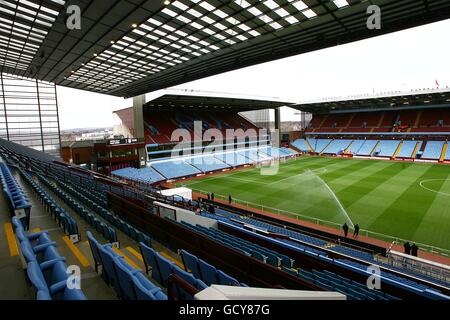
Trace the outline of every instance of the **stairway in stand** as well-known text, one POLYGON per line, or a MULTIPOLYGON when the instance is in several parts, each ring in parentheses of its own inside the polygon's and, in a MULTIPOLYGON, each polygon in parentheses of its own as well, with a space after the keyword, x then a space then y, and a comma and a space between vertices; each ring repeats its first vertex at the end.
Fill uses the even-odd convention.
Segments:
POLYGON ((445 159, 446 154, 448 147, 448 143, 446 142, 443 146, 443 147, 439 161, 439 162, 443 162, 445 159))

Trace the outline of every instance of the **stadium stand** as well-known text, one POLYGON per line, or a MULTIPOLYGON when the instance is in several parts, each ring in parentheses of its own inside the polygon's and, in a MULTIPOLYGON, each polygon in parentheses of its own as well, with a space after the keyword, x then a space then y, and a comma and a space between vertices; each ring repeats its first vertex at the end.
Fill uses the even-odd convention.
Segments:
POLYGON ((127 178, 131 180, 139 181, 144 182, 148 182, 152 183, 160 181, 165 180, 165 177, 164 177, 153 169, 152 167, 147 167, 142 169, 130 168, 126 168, 117 170, 112 172, 113 175, 120 177, 127 178))
POLYGON ((173 159, 168 160, 156 161, 150 163, 150 166, 159 173, 166 177, 167 179, 171 179, 180 177, 191 176, 201 173, 200 170, 187 163, 183 160, 173 159))
POLYGON ((308 152, 312 151, 309 146, 305 139, 296 139, 292 144, 293 146, 303 152, 308 152))
POLYGON ((10 209, 11 215, 17 214, 17 212, 23 211, 23 216, 22 214, 21 220, 24 225, 27 231, 29 227, 30 216, 31 212, 31 206, 26 195, 23 190, 19 185, 16 180, 12 175, 7 165, 0 159, 0 180, 2 187, 3 193, 8 201, 8 204, 10 209))
POLYGON ((361 148, 365 143, 365 140, 354 140, 350 145, 347 150, 348 153, 353 154, 358 154, 358 153, 361 148))
POLYGON ((331 142, 333 140, 329 139, 317 139, 315 147, 315 152, 320 153, 322 153, 325 149, 331 142))
POLYGON ((27 272, 28 278, 35 290, 37 300, 86 300, 86 298, 81 290, 67 287, 68 279, 66 259, 59 254, 56 248, 56 243, 51 240, 48 231, 44 231, 37 233, 27 234, 20 220, 13 216, 12 221, 16 235, 19 241, 19 246, 22 254, 27 265, 27 272))
POLYGON ((375 148, 379 142, 380 141, 374 140, 366 140, 359 150, 358 149, 357 155, 366 156, 371 156, 375 148))
POLYGON ((450 288, 450 283, 445 281, 441 281, 435 278, 431 278, 426 274, 421 274, 411 271, 406 268, 402 268, 391 265, 379 260, 373 255, 363 251, 340 245, 330 247, 326 241, 281 227, 274 226, 274 225, 249 218, 245 218, 235 214, 219 209, 215 214, 203 213, 201 214, 213 219, 232 224, 236 227, 242 228, 245 224, 247 226, 246 230, 248 230, 248 226, 253 226, 257 227, 259 231, 267 231, 285 235, 290 237, 290 238, 302 241, 305 245, 300 245, 297 243, 287 239, 279 240, 288 245, 294 246, 307 252, 318 256, 327 257, 327 254, 324 249, 318 250, 313 248, 313 246, 325 248, 329 247, 331 251, 340 253, 348 257, 352 257, 364 261, 398 271, 403 274, 407 274, 450 288))
POLYGON ((364 285, 326 270, 322 271, 316 270, 309 271, 305 270, 298 270, 298 276, 306 280, 311 281, 331 291, 337 291, 346 295, 349 300, 399 300, 399 299, 383 292, 378 290, 368 289, 367 285, 364 285))
POLYGON ((429 159, 436 160, 440 159, 443 147, 444 147, 445 142, 441 141, 428 141, 426 145, 425 149, 422 155, 422 159, 429 159))
POLYGON ((161 288, 157 287, 143 275, 141 270, 137 270, 126 261, 123 256, 120 255, 114 251, 109 243, 102 245, 88 232, 87 234, 93 257, 102 267, 102 271, 105 280, 115 291, 118 296, 125 300, 167 300, 167 296, 162 292, 161 288))
POLYGON ((385 157, 392 157, 396 151, 400 143, 400 141, 396 140, 380 140, 380 141, 375 150, 374 155, 374 156, 385 157))
MULTIPOLYGON (((249 129, 259 130, 256 126, 236 113, 230 112, 214 112, 214 114, 207 112, 199 112, 193 113, 181 110, 172 112, 151 110, 151 112, 144 110, 144 124, 146 144, 167 144, 172 143, 171 136, 173 131, 180 128, 185 129, 193 136, 194 132, 193 121, 201 121, 203 126, 201 130, 218 129, 224 134, 226 129, 241 129, 245 131, 249 129)), ((123 123, 126 123, 127 116, 123 112, 132 113, 132 108, 122 110, 125 111, 117 114, 123 119, 123 123)))
POLYGON ((406 140, 402 142, 402 145, 400 150, 396 157, 399 158, 414 158, 415 156, 414 152, 420 149, 422 144, 422 141, 416 141, 406 140))
POLYGON ((196 168, 202 172, 210 172, 219 170, 227 168, 229 168, 229 165, 228 165, 217 158, 212 154, 213 155, 206 155, 189 158, 185 158, 185 162, 196 168))
MULTIPOLYGON (((122 219, 109 214, 103 207, 107 204, 103 192, 91 192, 90 182, 84 187, 69 185, 66 181, 79 181, 80 176, 61 167, 48 166, 45 162, 35 160, 31 157, 16 156, 14 159, 28 163, 39 180, 61 198, 66 198, 69 204, 73 202, 72 208, 89 209, 93 215, 98 215, 140 243, 140 248, 149 270, 151 266, 152 278, 164 287, 168 285, 168 275, 174 273, 195 286, 203 281, 203 288, 212 283, 240 283, 234 278, 229 276, 218 268, 190 254, 181 253, 186 270, 182 270, 152 249, 151 238, 141 241, 143 233, 139 236, 138 229, 122 219), (44 178, 41 174, 49 170, 50 178, 44 178), (198 260, 198 264, 191 263, 198 260), (54 184, 48 181, 55 180, 54 184)), ((407 270, 395 268, 380 261, 372 254, 347 247, 331 245, 328 241, 267 222, 245 217, 217 208, 215 215, 202 210, 201 215, 233 226, 242 232, 249 233, 278 245, 307 254, 315 259, 329 259, 330 252, 343 255, 339 262, 344 264, 350 257, 362 261, 378 264, 390 269, 394 275, 402 280, 395 278, 395 285, 427 298, 444 300, 446 296, 435 289, 415 281, 416 285, 412 285, 406 277, 407 270), (285 238, 276 240, 265 237, 264 232, 284 235, 285 238), (397 270, 402 275, 396 274, 397 270)), ((116 292, 118 296, 124 299, 138 299, 146 297, 150 299, 167 299, 163 292, 150 282, 146 282, 142 272, 128 265, 112 248, 111 244, 101 245, 88 232, 88 238, 97 270, 104 263, 105 280, 116 292)), ((267 247, 217 229, 195 226, 182 222, 181 225, 195 232, 206 236, 268 264, 292 273, 295 259, 267 247)), ((364 292, 350 279, 336 283, 324 278, 323 271, 311 271, 314 273, 312 282, 327 290, 331 289, 346 294, 349 299, 396 299, 395 297, 384 292, 364 292)), ((20 167, 19 172, 33 182, 28 172, 20 167)), ((179 295, 189 299, 187 293, 178 288, 177 291, 179 295)), ((426 278, 422 275, 413 274, 414 279, 426 278)), ((45 298, 45 292, 40 292, 37 296, 45 298)), ((304 269, 300 268, 300 273, 307 275, 304 269)), ((433 280, 427 277, 426 281, 433 280)), ((34 267, 29 271, 34 272, 34 267)))
POLYGON ((322 132, 337 133, 341 132, 366 133, 409 132, 419 133, 422 132, 450 132, 450 113, 448 109, 444 108, 433 108, 431 109, 422 109, 391 111, 369 112, 360 112, 348 114, 329 114, 325 115, 321 114, 314 115, 311 124, 306 132, 310 134, 322 132))
POLYGON ((323 152, 325 154, 337 154, 342 153, 348 148, 352 141, 353 140, 333 140, 323 152))
POLYGON ((50 214, 53 219, 55 219, 58 224, 63 230, 67 234, 72 237, 77 241, 79 241, 80 234, 79 234, 77 222, 71 217, 69 213, 60 206, 55 199, 32 179, 31 176, 22 169, 20 173, 26 182, 30 185, 42 204, 45 208, 50 214))
MULTIPOLYGON (((417 293, 427 298, 435 300, 450 300, 449 296, 444 295, 440 292, 427 286, 405 278, 400 276, 395 275, 389 272, 382 272, 380 277, 383 282, 389 283, 393 285, 401 287, 406 290, 417 293)), ((365 274, 368 274, 367 266, 360 263, 348 260, 342 259, 337 259, 336 263, 345 267, 349 269, 354 269, 365 274)))
POLYGON ((166 180, 206 173, 267 161, 277 158, 284 158, 298 156, 297 152, 289 148, 277 148, 263 144, 263 146, 233 149, 229 151, 225 151, 205 152, 198 155, 169 158, 161 158, 150 161, 148 166, 142 169, 130 168, 126 168, 118 170, 112 172, 112 175, 130 180, 148 183, 154 183, 166 180))

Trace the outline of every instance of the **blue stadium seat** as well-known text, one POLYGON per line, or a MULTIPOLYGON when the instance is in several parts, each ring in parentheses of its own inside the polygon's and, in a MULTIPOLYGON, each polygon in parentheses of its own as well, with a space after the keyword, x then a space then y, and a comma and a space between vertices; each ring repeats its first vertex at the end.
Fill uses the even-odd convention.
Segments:
POLYGON ((217 276, 217 271, 215 267, 205 261, 201 259, 198 259, 199 268, 201 276, 201 280, 206 284, 209 286, 213 284, 218 284, 219 282, 217 276))
POLYGON ((107 250, 106 251, 106 246, 111 246, 109 245, 105 245, 98 248, 100 249, 99 251, 102 263, 102 274, 107 283, 114 288, 117 294, 120 295, 120 289, 117 276, 114 265, 114 258, 115 258, 112 254, 112 253, 107 250))
POLYGON ((159 254, 156 254, 156 262, 161 275, 161 280, 160 284, 165 287, 167 287, 168 283, 168 278, 170 274, 171 274, 174 267, 174 263, 159 254))
POLYGON ((137 300, 167 300, 167 296, 162 292, 160 288, 153 285, 142 273, 137 273, 132 279, 137 300))
POLYGON ((198 259, 197 257, 184 250, 181 250, 181 255, 184 266, 186 271, 191 272, 195 278, 200 279, 201 279, 201 275, 199 270, 198 259))
POLYGON ((238 281, 234 278, 228 275, 222 271, 221 270, 217 270, 217 273, 218 283, 222 285, 231 286, 238 286, 240 285, 238 281))
POLYGON ((136 300, 136 296, 135 293, 132 279, 136 274, 140 272, 139 270, 132 270, 130 265, 128 268, 125 264, 127 263, 123 259, 115 258, 114 261, 114 266, 117 276, 118 281, 120 288, 120 295, 123 300, 136 300))
POLYGON ((160 270, 156 260, 156 257, 158 253, 153 249, 147 246, 143 243, 141 241, 140 246, 140 250, 144 261, 146 272, 147 274, 150 270, 152 271, 151 276, 151 277, 159 283, 163 282, 162 281, 162 278, 160 270))
POLYGON ((102 265, 102 262, 100 252, 100 248, 101 246, 99 242, 95 239, 90 231, 87 231, 87 236, 88 240, 91 250, 92 255, 94 260, 94 264, 95 272, 98 272, 98 266, 102 265))

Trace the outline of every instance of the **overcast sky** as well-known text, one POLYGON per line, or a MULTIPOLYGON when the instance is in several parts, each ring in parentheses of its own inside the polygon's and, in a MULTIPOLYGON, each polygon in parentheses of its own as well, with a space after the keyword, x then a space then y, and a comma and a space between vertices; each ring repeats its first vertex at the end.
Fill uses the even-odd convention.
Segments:
MULTIPOLYGON (((222 74, 177 86, 176 89, 183 89, 243 94, 281 99, 287 101, 297 102, 332 97, 398 90, 405 90, 436 87, 435 83, 437 79, 441 87, 450 86, 450 19, 444 21, 345 45, 330 48, 222 74)), ((120 98, 61 87, 57 87, 61 129, 96 127, 107 127, 113 124, 112 111, 131 106, 133 101, 120 98)), ((292 112, 285 110, 282 114, 282 120, 292 119, 292 112)))

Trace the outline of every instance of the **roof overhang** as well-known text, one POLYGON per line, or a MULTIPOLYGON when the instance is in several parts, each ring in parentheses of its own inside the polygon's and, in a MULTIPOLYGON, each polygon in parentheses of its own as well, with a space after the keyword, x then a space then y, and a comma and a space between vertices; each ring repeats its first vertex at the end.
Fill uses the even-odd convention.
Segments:
POLYGON ((450 18, 450 2, 446 0, 346 0, 331 0, 327 1, 311 0, 278 0, 274 1, 238 0, 233 1, 213 0, 175 0, 166 5, 164 0, 116 0, 100 1, 78 0, 1 0, 0 19, 0 71, 11 74, 38 79, 69 87, 124 97, 130 97, 247 66, 380 35, 445 19, 450 18), (78 4, 82 13, 80 30, 71 30, 66 27, 67 7, 78 4), (368 30, 367 25, 369 5, 378 5, 381 9, 382 26, 380 30, 368 30))
POLYGON ((382 111, 396 109, 439 108, 446 107, 450 107, 450 87, 443 89, 437 89, 431 90, 427 89, 408 92, 399 92, 375 96, 368 96, 353 98, 339 99, 324 101, 319 101, 297 104, 291 107, 302 111, 315 114, 328 113, 354 112, 375 111, 382 111))
POLYGON ((255 110, 270 109, 293 105, 293 102, 286 102, 276 99, 268 100, 257 97, 252 98, 248 97, 243 97, 228 95, 217 96, 207 95, 203 95, 201 92, 197 94, 165 94, 148 102, 144 106, 144 110, 194 110, 198 111, 202 110, 209 111, 225 111, 238 112, 255 110))

